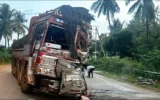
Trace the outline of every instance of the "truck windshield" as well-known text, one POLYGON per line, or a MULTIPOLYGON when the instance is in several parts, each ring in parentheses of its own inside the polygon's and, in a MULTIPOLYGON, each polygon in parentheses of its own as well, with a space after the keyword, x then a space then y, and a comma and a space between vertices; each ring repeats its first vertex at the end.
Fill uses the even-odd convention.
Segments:
POLYGON ((47 32, 45 40, 45 42, 50 43, 61 45, 61 49, 63 49, 68 50, 69 48, 69 47, 66 40, 64 29, 61 28, 56 26, 57 25, 51 24, 50 25, 47 32))

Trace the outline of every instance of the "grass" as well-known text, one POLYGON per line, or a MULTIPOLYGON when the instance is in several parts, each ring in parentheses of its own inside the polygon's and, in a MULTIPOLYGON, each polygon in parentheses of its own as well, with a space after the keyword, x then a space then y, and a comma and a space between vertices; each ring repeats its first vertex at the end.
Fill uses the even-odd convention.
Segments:
POLYGON ((96 73, 105 77, 111 78, 119 81, 128 83, 134 85, 138 86, 139 87, 151 90, 158 92, 160 92, 160 81, 159 84, 158 82, 156 86, 152 85, 140 84, 136 84, 136 77, 133 75, 128 75, 128 76, 123 74, 117 75, 113 73, 110 73, 102 71, 100 72, 96 72, 96 73))

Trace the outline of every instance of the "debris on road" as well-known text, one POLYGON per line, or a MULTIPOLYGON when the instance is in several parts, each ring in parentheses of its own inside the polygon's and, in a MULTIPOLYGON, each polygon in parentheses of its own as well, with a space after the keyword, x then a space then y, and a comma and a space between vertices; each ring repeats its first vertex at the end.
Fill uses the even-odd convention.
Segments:
POLYGON ((157 81, 152 80, 154 79, 149 79, 141 77, 137 77, 137 81, 136 79, 137 84, 141 84, 154 85, 156 86, 157 82, 157 81))

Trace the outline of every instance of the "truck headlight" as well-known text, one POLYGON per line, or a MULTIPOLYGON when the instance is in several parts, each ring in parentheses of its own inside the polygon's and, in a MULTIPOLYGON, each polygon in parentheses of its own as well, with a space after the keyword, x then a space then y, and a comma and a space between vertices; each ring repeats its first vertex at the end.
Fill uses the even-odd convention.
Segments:
POLYGON ((70 64, 66 64, 67 68, 72 68, 72 65, 70 64))
POLYGON ((36 72, 40 74, 41 72, 41 68, 38 67, 36 70, 36 72))

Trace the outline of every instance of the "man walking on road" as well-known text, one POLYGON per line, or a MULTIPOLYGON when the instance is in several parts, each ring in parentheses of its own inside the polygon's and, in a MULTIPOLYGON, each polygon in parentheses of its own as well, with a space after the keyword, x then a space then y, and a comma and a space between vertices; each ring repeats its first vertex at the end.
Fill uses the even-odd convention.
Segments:
POLYGON ((88 67, 87 65, 88 77, 89 78, 90 78, 90 74, 92 74, 92 79, 93 77, 93 72, 95 69, 95 67, 91 65, 89 65, 88 67))

